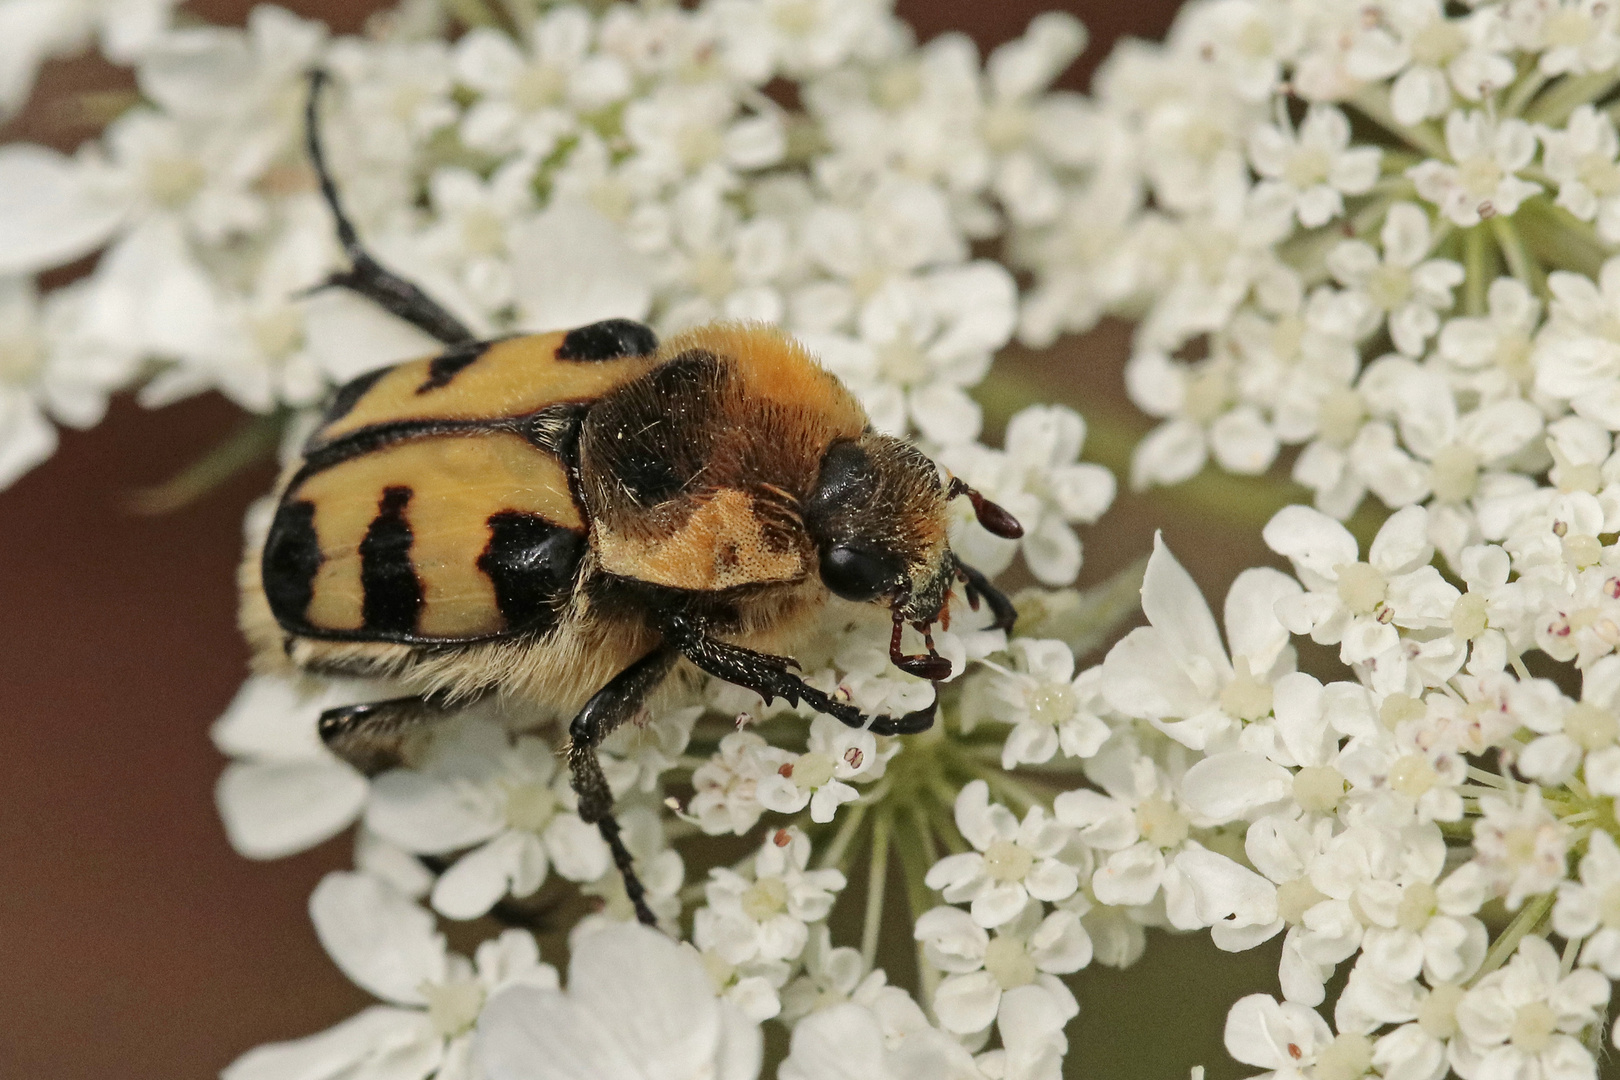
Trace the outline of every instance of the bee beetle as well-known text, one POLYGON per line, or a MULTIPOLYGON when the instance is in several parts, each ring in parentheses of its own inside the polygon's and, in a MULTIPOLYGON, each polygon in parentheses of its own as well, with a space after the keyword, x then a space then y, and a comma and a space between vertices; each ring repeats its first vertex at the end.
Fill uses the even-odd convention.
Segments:
POLYGON ((596 750, 684 661, 712 676, 888 736, 922 731, 933 722, 934 706, 901 716, 871 716, 804 683, 785 654, 830 596, 886 606, 892 614, 891 661, 904 671, 937 682, 951 673, 928 636, 958 582, 975 608, 985 599, 1001 628, 1016 618, 1008 599, 952 553, 947 542, 947 500, 966 495, 984 526, 1002 537, 1022 534, 1013 517, 956 480, 943 485, 932 461, 904 440, 875 432, 853 395, 788 336, 763 326, 718 323, 660 341, 648 326, 618 318, 566 331, 482 341, 419 289, 383 268, 361 246, 325 167, 316 125, 320 74, 313 78, 306 119, 309 152, 351 267, 324 282, 364 295, 446 343, 444 353, 363 375, 341 388, 280 483, 273 521, 241 566, 241 622, 261 668, 397 678, 415 695, 329 710, 320 718, 320 735, 334 752, 369 773, 395 763, 403 740, 456 705, 496 692, 573 716, 567 753, 581 818, 600 827, 641 922, 654 922, 619 830, 596 750), (908 623, 924 633, 927 654, 904 655, 901 634, 908 623))

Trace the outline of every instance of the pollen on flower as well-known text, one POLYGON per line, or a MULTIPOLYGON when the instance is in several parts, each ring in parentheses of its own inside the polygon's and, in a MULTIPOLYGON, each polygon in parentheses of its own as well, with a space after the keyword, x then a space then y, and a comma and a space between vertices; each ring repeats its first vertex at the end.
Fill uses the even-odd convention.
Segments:
POLYGON ((1358 615, 1372 615, 1384 601, 1387 595, 1388 585, 1383 575, 1375 568, 1364 562, 1341 564, 1334 568, 1338 578, 1337 590, 1340 598, 1351 612, 1358 615))
POLYGON ((1235 718, 1246 721, 1259 720, 1270 713, 1273 703, 1273 690, 1270 684, 1251 675, 1249 657, 1240 654, 1232 658, 1234 677, 1221 689, 1220 700, 1222 708, 1235 718))
POLYGON ((1018 882, 1025 878, 1034 862, 1034 854, 1008 839, 996 839, 984 852, 985 871, 993 879, 1005 882, 1018 882))
POLYGON ((506 796, 505 819, 512 828, 534 833, 541 833, 556 815, 558 808, 556 795, 548 786, 537 784, 518 784, 508 789, 506 796))
POLYGON ((1564 732, 1579 745, 1590 752, 1613 744, 1620 735, 1620 725, 1612 712, 1591 702, 1581 701, 1572 706, 1565 715, 1563 723, 1564 732))
POLYGON ((1464 988, 1453 983, 1443 982, 1434 987, 1423 1000, 1418 1009, 1417 1022, 1424 1032, 1436 1039, 1447 1039, 1457 1033, 1456 1009, 1465 996, 1464 988))
POLYGON ((1036 963, 1030 956, 1024 941, 1013 935, 998 934, 992 937, 985 949, 984 967, 1004 991, 1033 983, 1039 973, 1036 963))
POLYGON ((1137 807, 1135 816, 1139 830, 1149 842, 1161 848, 1172 848, 1183 842, 1189 834, 1190 824, 1187 818, 1168 800, 1156 796, 1143 800, 1137 807))
POLYGON ((1548 1046, 1557 1029, 1558 1019, 1551 1007, 1542 1001, 1530 1001, 1516 1009, 1511 1027, 1510 1041, 1517 1047, 1531 1054, 1538 1054, 1548 1046))

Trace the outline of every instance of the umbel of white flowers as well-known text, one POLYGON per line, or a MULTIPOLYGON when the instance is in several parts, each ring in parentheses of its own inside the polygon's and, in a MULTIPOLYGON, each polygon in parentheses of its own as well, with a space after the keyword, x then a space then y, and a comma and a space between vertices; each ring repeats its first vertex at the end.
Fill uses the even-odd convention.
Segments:
MULTIPOLYGON (((333 164, 367 239, 481 334, 638 316, 667 332, 719 317, 775 321, 797 335, 852 387, 881 429, 905 434, 1025 523, 1022 542, 997 540, 958 521, 952 546, 991 573, 1021 561, 1047 589, 1024 592, 1012 640, 959 604, 937 643, 955 670, 933 732, 897 742, 773 708, 730 686, 706 685, 608 740, 603 762, 664 937, 634 926, 621 884, 553 762, 557 733, 520 709, 485 705, 442 727, 397 770, 366 779, 327 753, 314 730, 322 707, 389 694, 386 686, 254 678, 218 724, 221 817, 245 856, 280 858, 355 826, 356 870, 328 876, 310 902, 317 933, 340 969, 383 1002, 324 1033, 248 1052, 231 1078, 755 1076, 764 1024, 790 1028, 786 1080, 863 1076, 1050 1080, 1059 1074, 1078 1010, 1067 976, 1140 957, 1149 926, 1203 932, 1228 951, 1282 937, 1278 992, 1234 1002, 1224 1037, 1231 1056, 1281 1080, 1593 1079, 1612 980, 1620 975, 1620 656, 1620 263, 1609 258, 1620 237, 1620 6, 1592 1, 1202 0, 1184 5, 1164 42, 1121 44, 1085 96, 1048 90, 1085 41, 1073 18, 1048 13, 985 60, 955 34, 920 45, 880 0, 708 0, 691 8, 507 4, 483 26, 453 27, 435 3, 410 0, 352 38, 265 6, 241 29, 173 23, 162 0, 40 0, 4 9, 0 104, 20 105, 41 60, 95 41, 134 70, 141 96, 71 158, 34 146, 0 146, 0 482, 49 456, 58 424, 94 424, 111 393, 131 389, 149 406, 214 388, 251 411, 286 415, 289 446, 331 385, 432 347, 411 329, 339 293, 303 293, 341 263, 300 147, 303 71, 318 63, 334 74, 333 164), (1299 486, 1253 519, 1280 561, 1237 576, 1217 617, 1163 542, 1144 570, 1077 594, 1078 536, 1113 500, 1109 473, 1079 460, 1088 430, 1071 409, 1035 405, 1010 418, 1001 448, 985 446, 973 390, 1012 335, 1040 347, 1111 312, 1137 321, 1125 389, 1159 424, 1133 448, 1133 484, 1177 484, 1210 467, 1249 475, 1288 470, 1299 486), (573 889, 596 902, 573 931, 567 991, 528 933, 535 905, 573 889), (918 985, 889 983, 884 913, 903 903, 913 926, 918 985), (688 883, 690 839, 749 835, 748 855, 688 883), (447 952, 440 923, 490 914, 512 925, 466 958, 447 952), (859 941, 835 942, 826 920, 855 876, 868 881, 859 941), (1342 670, 1297 670, 1295 636, 1338 649, 1342 670), (93 272, 41 296, 37 275, 95 251, 93 272), (1146 622, 1086 667, 1138 596, 1146 622), (762 91, 779 78, 798 90, 792 109, 762 91)), ((811 682, 870 711, 918 708, 934 691, 885 664, 886 622, 837 605, 798 656, 811 682)))

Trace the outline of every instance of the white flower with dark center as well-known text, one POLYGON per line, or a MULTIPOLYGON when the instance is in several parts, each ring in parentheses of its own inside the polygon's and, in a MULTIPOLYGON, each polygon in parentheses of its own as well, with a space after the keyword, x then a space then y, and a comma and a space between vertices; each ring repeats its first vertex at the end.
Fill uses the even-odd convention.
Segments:
POLYGON ((1421 197, 1438 207, 1442 214, 1457 226, 1469 227, 1496 215, 1513 215, 1524 200, 1542 191, 1541 185, 1517 175, 1534 159, 1537 146, 1535 131, 1525 122, 1517 119, 1494 120, 1486 112, 1455 110, 1447 116, 1445 124, 1446 143, 1451 162, 1429 159, 1406 171, 1421 197))
POLYGON ((1399 351, 1417 357, 1440 326, 1439 312, 1452 308, 1452 290, 1464 280, 1463 266, 1451 260, 1427 258, 1433 242, 1428 216, 1417 205, 1402 202, 1390 206, 1380 233, 1382 256, 1367 242, 1349 239, 1335 246, 1328 254, 1327 266, 1336 278, 1372 316, 1369 331, 1387 318, 1389 334, 1399 351))
POLYGON ((1453 1046, 1455 1064, 1461 1074, 1471 1077, 1541 1076, 1550 1080, 1586 1080, 1597 1077, 1596 1064, 1580 1040, 1585 1028, 1601 1021, 1611 992, 1607 980, 1600 973, 1584 968, 1562 975, 1557 952, 1544 938, 1527 936, 1506 965, 1480 979, 1464 996, 1456 1008, 1456 1023, 1465 1043, 1453 1046))
POLYGON ((1056 902, 1074 894, 1079 884, 1075 868, 1058 859, 1074 835, 1039 806, 1031 807, 1021 824, 1005 806, 989 803, 989 788, 984 780, 973 780, 962 788, 955 801, 955 821, 961 833, 977 850, 944 857, 927 872, 926 885, 941 892, 947 903, 970 903, 973 921, 990 929, 1016 919, 1032 900, 1056 902))
POLYGON ((1289 194, 1301 225, 1308 228, 1320 227, 1344 212, 1344 197, 1365 194, 1378 179, 1382 150, 1375 146, 1350 146, 1350 126, 1342 111, 1331 106, 1311 105, 1297 132, 1269 124, 1255 128, 1249 138, 1249 156, 1257 173, 1268 183, 1289 194))
POLYGON ((374 779, 365 818, 369 827, 407 850, 423 854, 444 855, 466 850, 436 883, 431 899, 436 910, 452 918, 469 919, 483 914, 506 895, 524 897, 538 890, 553 865, 563 877, 579 882, 595 881, 610 869, 610 853, 595 827, 579 819, 566 774, 558 772, 556 752, 546 741, 527 735, 512 740, 499 722, 469 714, 443 725, 416 768, 394 769, 374 779))
POLYGON ((494 996, 478 1021, 476 1064, 490 1080, 755 1080, 761 1067, 762 1041, 759 1029, 728 1002, 718 998, 701 961, 692 950, 648 928, 628 923, 574 938, 568 988, 522 986, 494 996))
POLYGON ((1080 970, 1090 962, 1092 945, 1076 913, 1060 910, 1042 917, 1042 905, 1032 902, 1014 919, 991 935, 961 908, 937 907, 919 916, 914 933, 930 963, 948 975, 935 993, 934 1008, 943 1028, 958 1035, 971 1035, 985 1030, 995 1021, 1008 1022, 1022 1002, 1018 990, 1031 987, 1044 1012, 1050 1010, 1059 1027, 1079 1012, 1072 995, 1056 976, 1080 970))
POLYGON ((838 806, 860 797, 854 783, 870 783, 883 777, 888 760, 901 750, 898 741, 884 738, 882 746, 870 731, 849 727, 832 717, 817 715, 811 723, 806 752, 779 765, 776 771, 765 775, 756 787, 757 797, 763 807, 779 813, 796 813, 809 805, 811 820, 820 823, 832 822, 838 806))
POLYGON ((1481 817, 1474 822, 1475 859, 1509 909, 1517 909, 1527 897, 1556 890, 1565 877, 1571 830, 1549 811, 1537 786, 1531 785, 1518 794, 1500 796, 1480 795, 1481 817))
POLYGON ((472 1080, 480 1074, 472 1059, 472 1033, 489 998, 510 987, 555 991, 556 970, 540 961, 538 947, 527 931, 509 930, 479 946, 474 962, 448 951, 432 915, 383 882, 364 874, 336 872, 326 875, 311 897, 310 912, 319 938, 336 964, 357 984, 389 1004, 372 1007, 325 1032, 299 1040, 262 1046, 242 1056, 222 1072, 223 1080, 308 1080, 311 1076, 380 1075, 472 1080))

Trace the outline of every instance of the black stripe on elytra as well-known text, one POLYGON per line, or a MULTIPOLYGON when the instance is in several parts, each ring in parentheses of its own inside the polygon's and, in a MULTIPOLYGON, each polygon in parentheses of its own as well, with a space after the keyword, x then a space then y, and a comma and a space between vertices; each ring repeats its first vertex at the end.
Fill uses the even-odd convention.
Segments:
POLYGON ((317 432, 347 415, 374 385, 392 369, 384 367, 358 376, 346 383, 337 390, 331 402, 323 416, 317 432))
POLYGON ((587 546, 586 533, 564 527, 538 514, 507 510, 489 516, 490 539, 475 563, 493 584, 498 607, 508 627, 536 628, 555 619, 562 598, 568 594, 587 546))
POLYGON ((408 486, 393 486, 385 489, 378 505, 378 511, 360 544, 363 626, 369 631, 408 633, 415 630, 423 596, 422 584, 417 576, 410 552, 414 538, 405 512, 413 493, 408 486))
POLYGON ((447 435, 510 432, 527 435, 523 427, 527 417, 465 420, 439 419, 393 421, 361 428, 329 443, 307 451, 304 462, 286 490, 294 490, 311 476, 346 461, 410 439, 447 435))
POLYGON ((314 578, 324 559, 313 524, 315 505, 307 500, 282 504, 277 511, 267 536, 261 560, 261 581, 271 611, 281 626, 289 631, 301 631, 306 624, 307 610, 313 596, 314 578))
POLYGON ((577 328, 567 333, 555 353, 557 359, 588 362, 649 355, 656 351, 658 344, 656 333, 644 324, 626 319, 609 319, 577 328))
POLYGON ((415 394, 420 395, 448 386, 459 373, 478 360, 496 341, 471 341, 453 346, 430 361, 427 378, 416 388, 415 394))

